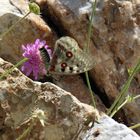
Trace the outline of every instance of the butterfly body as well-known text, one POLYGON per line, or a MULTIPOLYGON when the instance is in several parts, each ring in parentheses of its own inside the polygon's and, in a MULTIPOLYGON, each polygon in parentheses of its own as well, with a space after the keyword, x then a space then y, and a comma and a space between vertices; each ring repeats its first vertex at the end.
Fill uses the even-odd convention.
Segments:
MULTIPOLYGON (((47 66, 47 64, 49 64, 47 67, 47 72, 51 74, 56 74, 71 75, 75 74, 82 73, 91 69, 94 67, 95 63, 93 59, 92 55, 86 54, 88 53, 79 48, 78 44, 73 38, 66 36, 67 37, 62 37, 56 41, 54 51, 52 57, 53 58, 49 60, 49 59, 44 60, 47 66)), ((45 53, 47 58, 48 57, 47 52, 43 51, 40 51, 41 53, 42 58, 46 58, 44 57, 45 53)))

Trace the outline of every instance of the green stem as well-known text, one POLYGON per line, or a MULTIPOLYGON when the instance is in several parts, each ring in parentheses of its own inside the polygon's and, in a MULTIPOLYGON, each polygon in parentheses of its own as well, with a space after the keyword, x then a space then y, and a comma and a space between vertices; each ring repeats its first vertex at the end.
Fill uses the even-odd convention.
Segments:
POLYGON ((21 135, 15 140, 20 140, 26 137, 27 137, 27 136, 31 131, 33 129, 34 123, 32 122, 30 126, 24 131, 22 135, 21 135))
POLYGON ((0 39, 4 39, 2 38, 9 32, 20 22, 24 19, 26 18, 24 17, 26 17, 32 12, 29 11, 28 13, 21 18, 11 26, 9 26, 11 27, 7 29, 7 31, 0 35, 0 39))
POLYGON ((93 106, 96 108, 96 104, 95 99, 93 94, 95 93, 92 91, 91 85, 89 79, 88 72, 85 72, 86 79, 88 87, 89 88, 90 94, 92 101, 93 106))
POLYGON ((95 0, 94 4, 93 2, 92 5, 92 11, 90 20, 89 24, 88 29, 87 41, 86 45, 84 49, 86 49, 86 51, 89 50, 90 43, 91 35, 92 31, 93 33, 92 27, 92 23, 94 15, 95 17, 96 11, 96 5, 97 1, 95 0))
POLYGON ((14 70, 14 68, 17 68, 18 67, 28 60, 28 58, 25 58, 20 61, 15 65, 11 68, 3 73, 0 77, 0 80, 4 77, 6 76, 14 70))
POLYGON ((140 95, 135 96, 133 99, 136 100, 138 98, 140 98, 140 95))
MULTIPOLYGON (((96 4, 96 0, 95 1, 93 4, 92 2, 92 9, 91 18, 89 23, 88 30, 87 42, 84 48, 85 52, 86 50, 88 54, 90 42, 92 30, 92 24, 93 18, 96 12, 96 4)), ((96 108, 96 104, 95 99, 93 94, 95 93, 92 91, 92 90, 89 78, 88 72, 85 72, 86 80, 90 93, 90 94, 92 101, 93 106, 96 108)))
POLYGON ((137 124, 130 127, 128 128, 132 129, 135 129, 139 127, 140 127, 140 123, 137 124))
POLYGON ((116 111, 117 109, 123 102, 129 88, 132 80, 133 79, 135 74, 139 71, 140 67, 140 59, 139 61, 135 67, 132 73, 129 77, 127 81, 123 87, 123 88, 120 93, 119 95, 110 108, 107 113, 108 115, 113 117, 115 109, 116 111))
POLYGON ((138 95, 134 97, 130 100, 130 98, 129 97, 125 99, 125 101, 121 104, 117 107, 119 108, 116 108, 116 110, 114 110, 112 114, 109 116, 112 117, 117 113, 115 112, 118 112, 126 103, 131 102, 135 100, 140 97, 140 95, 138 95))
POLYGON ((113 117, 116 113, 117 112, 127 103, 129 99, 126 99, 117 109, 116 107, 116 111, 115 109, 110 116, 111 117, 113 117))

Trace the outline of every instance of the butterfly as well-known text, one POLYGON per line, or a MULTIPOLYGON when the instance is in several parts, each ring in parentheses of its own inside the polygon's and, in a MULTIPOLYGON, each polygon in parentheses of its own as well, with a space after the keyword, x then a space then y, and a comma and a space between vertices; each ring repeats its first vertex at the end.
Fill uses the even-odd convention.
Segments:
POLYGON ((41 56, 45 64, 47 72, 47 74, 53 74, 68 75, 79 74, 90 70, 94 67, 95 63, 95 62, 91 54, 89 55, 87 52, 80 49, 78 43, 72 38, 68 36, 63 36, 65 37, 62 37, 56 41, 54 50, 51 59, 46 49, 43 47, 39 49, 40 51, 41 56))

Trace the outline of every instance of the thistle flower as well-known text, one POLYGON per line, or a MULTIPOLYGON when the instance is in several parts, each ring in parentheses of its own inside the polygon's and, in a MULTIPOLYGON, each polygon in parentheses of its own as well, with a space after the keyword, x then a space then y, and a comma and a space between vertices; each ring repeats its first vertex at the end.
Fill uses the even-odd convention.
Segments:
POLYGON ((34 43, 32 44, 22 45, 22 48, 24 52, 23 55, 25 57, 29 59, 23 64, 23 66, 21 68, 22 72, 27 76, 31 75, 32 74, 35 80, 37 80, 40 74, 41 75, 45 75, 46 73, 45 67, 43 62, 41 58, 39 49, 44 46, 51 58, 51 56, 52 52, 50 48, 49 48, 47 44, 46 46, 46 41, 40 41, 40 39, 36 39, 34 43))

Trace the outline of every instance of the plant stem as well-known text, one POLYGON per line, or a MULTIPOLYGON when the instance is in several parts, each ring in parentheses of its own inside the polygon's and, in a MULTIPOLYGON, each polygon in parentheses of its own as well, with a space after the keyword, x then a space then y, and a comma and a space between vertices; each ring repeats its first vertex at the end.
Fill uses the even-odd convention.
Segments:
POLYGON ((26 137, 27 137, 27 136, 31 131, 33 129, 34 123, 32 122, 28 128, 23 132, 24 133, 20 135, 16 140, 20 140, 26 137))
POLYGON ((128 99, 126 99, 119 107, 114 110, 110 116, 111 117, 113 117, 116 113, 117 112, 128 102, 128 99))
POLYGON ((115 113, 119 111, 125 104, 133 101, 140 97, 140 95, 138 95, 134 97, 131 97, 130 96, 126 98, 124 102, 121 104, 119 105, 121 106, 117 106, 119 107, 115 109, 117 110, 114 110, 114 111, 111 115, 110 117, 113 117, 115 113), (129 99, 131 98, 131 100, 129 99))
POLYGON ((93 106, 96 108, 96 104, 95 99, 93 94, 95 93, 92 91, 91 85, 89 79, 88 72, 85 72, 86 80, 90 93, 90 94, 92 101, 93 106))
MULTIPOLYGON (((96 12, 96 4, 96 0, 95 1, 93 4, 92 2, 92 11, 90 20, 88 28, 88 33, 86 45, 84 48, 84 51, 87 51, 87 54, 89 52, 89 48, 91 35, 92 31, 92 24, 93 18, 96 12)), ((94 94, 92 90, 89 78, 88 72, 85 72, 86 80, 90 93, 90 94, 92 101, 93 106, 96 108, 96 104, 95 99, 93 94, 94 94)))
POLYGON ((14 70, 14 68, 17 68, 18 67, 28 60, 28 58, 25 58, 20 61, 15 65, 11 68, 3 73, 0 77, 0 80, 4 77, 6 76, 14 70))
POLYGON ((135 129, 139 127, 140 127, 140 123, 137 124, 130 127, 128 128, 132 129, 135 129))
POLYGON ((135 100, 138 98, 140 98, 140 95, 138 95, 134 97, 134 101, 135 100))
POLYGON ((17 21, 11 26, 9 26, 11 27, 7 29, 7 31, 0 35, 0 40, 2 40, 5 35, 9 32, 20 22, 24 19, 26 18, 24 17, 27 17, 31 12, 29 10, 29 12, 17 21))
POLYGON ((113 117, 115 113, 114 114, 114 110, 116 113, 115 109, 116 111, 123 102, 129 88, 132 80, 133 80, 134 76, 140 69, 140 58, 137 64, 133 70, 132 74, 131 74, 123 87, 123 88, 120 93, 119 95, 110 108, 107 113, 109 116, 113 117))
POLYGON ((92 3, 92 11, 90 21, 89 20, 88 32, 86 46, 83 48, 87 50, 85 51, 89 51, 90 42, 91 36, 92 31, 93 33, 92 27, 92 23, 94 15, 95 17, 96 11, 96 6, 97 0, 94 1, 96 2, 92 3))

